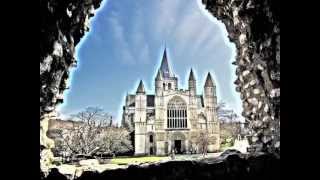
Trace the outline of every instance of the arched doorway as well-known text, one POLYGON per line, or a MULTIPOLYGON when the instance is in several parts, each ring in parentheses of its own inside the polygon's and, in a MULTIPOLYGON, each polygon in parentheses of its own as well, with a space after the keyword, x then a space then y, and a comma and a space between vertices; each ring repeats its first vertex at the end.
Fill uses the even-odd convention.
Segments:
POLYGON ((156 151, 155 138, 155 134, 153 133, 149 133, 147 137, 149 146, 146 147, 148 148, 147 151, 150 156, 151 155, 155 155, 156 151))
POLYGON ((187 149, 186 146, 186 137, 184 133, 182 132, 173 132, 173 134, 172 134, 170 139, 172 147, 171 145, 171 151, 174 150, 176 154, 183 154, 186 150, 187 149))

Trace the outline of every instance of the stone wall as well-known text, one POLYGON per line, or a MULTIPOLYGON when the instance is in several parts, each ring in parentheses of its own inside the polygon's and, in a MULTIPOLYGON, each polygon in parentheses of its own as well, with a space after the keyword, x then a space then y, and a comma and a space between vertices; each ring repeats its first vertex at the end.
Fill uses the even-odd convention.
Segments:
POLYGON ((280 11, 280 1, 274 0, 266 0, 262 1, 256 0, 201 0, 209 12, 219 20, 221 20, 225 25, 229 35, 229 39, 236 45, 237 51, 236 61, 232 63, 237 66, 236 71, 237 78, 234 83, 236 86, 236 91, 239 92, 243 105, 243 112, 242 114, 249 123, 252 146, 256 151, 260 151, 280 154, 280 11))
POLYGON ((57 104, 63 102, 63 91, 68 88, 67 81, 69 77, 70 67, 75 67, 77 62, 74 56, 75 52, 75 46, 79 43, 80 39, 84 36, 85 32, 89 30, 89 18, 94 16, 95 9, 99 7, 101 0, 41 0, 40 3, 40 48, 40 115, 41 117, 46 113, 52 112, 55 108, 57 104))
POLYGON ((70 129, 74 127, 75 126, 79 126, 84 123, 82 122, 70 120, 53 119, 50 119, 48 125, 48 130, 63 129, 70 129))
POLYGON ((52 156, 50 153, 50 149, 54 146, 53 141, 47 138, 46 134, 48 127, 48 120, 56 117, 55 109, 58 104, 63 102, 63 92, 68 88, 67 81, 69 77, 70 68, 76 66, 77 62, 74 56, 75 54, 75 46, 79 43, 80 39, 84 36, 85 32, 89 30, 89 18, 93 16, 96 9, 100 6, 101 0, 40 0, 40 83, 40 134, 41 156, 41 168, 45 170, 50 163, 52 156))

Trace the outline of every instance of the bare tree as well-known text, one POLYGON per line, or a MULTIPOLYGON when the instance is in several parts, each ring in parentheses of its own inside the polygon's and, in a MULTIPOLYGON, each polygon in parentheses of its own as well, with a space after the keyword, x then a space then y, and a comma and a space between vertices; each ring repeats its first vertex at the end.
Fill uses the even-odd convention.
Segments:
POLYGON ((207 150, 209 142, 208 131, 206 130, 200 130, 198 133, 197 140, 196 142, 199 148, 200 148, 200 152, 202 153, 204 157, 207 155, 207 150))
POLYGON ((113 152, 113 153, 121 151, 130 150, 131 145, 128 134, 130 133, 123 128, 119 128, 115 127, 112 123, 112 118, 109 114, 104 112, 101 108, 93 107, 89 107, 84 110, 72 116, 73 118, 73 124, 71 128, 63 129, 60 131, 60 135, 58 144, 57 149, 68 154, 72 156, 81 154, 87 156, 91 156, 99 152, 113 152), (114 147, 117 145, 118 149, 114 147))
POLYGON ((114 155, 118 153, 122 153, 127 152, 133 149, 132 144, 130 138, 130 133, 126 128, 114 126, 110 126, 103 130, 103 133, 101 133, 99 138, 101 143, 102 142, 103 142, 100 146, 100 148, 99 153, 112 154, 114 155))
POLYGON ((226 107, 226 103, 224 102, 219 102, 216 109, 217 115, 218 115, 218 119, 221 121, 228 122, 233 121, 237 121, 240 116, 238 114, 237 115, 233 109, 229 109, 226 107))
POLYGON ((227 139, 231 139, 233 140, 240 134, 241 126, 240 122, 225 122, 220 124, 220 136, 223 144, 227 139))
POLYGON ((239 135, 241 131, 240 117, 238 114, 237 115, 233 109, 229 109, 226 107, 226 103, 222 102, 221 101, 218 105, 216 110, 217 110, 218 119, 220 120, 220 131, 221 143, 224 144, 228 145, 228 146, 233 144, 235 138, 239 135))

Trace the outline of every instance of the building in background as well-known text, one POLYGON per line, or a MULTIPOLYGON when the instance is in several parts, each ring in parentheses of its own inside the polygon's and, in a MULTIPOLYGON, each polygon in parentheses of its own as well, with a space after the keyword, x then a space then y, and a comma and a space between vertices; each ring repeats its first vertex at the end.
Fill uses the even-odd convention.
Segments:
POLYGON ((155 78, 155 94, 146 94, 143 82, 141 79, 135 94, 129 94, 126 96, 125 105, 123 106, 122 125, 128 128, 130 131, 134 131, 134 143, 135 155, 144 155, 148 154, 165 155, 171 153, 173 149, 177 153, 189 152, 198 147, 197 137, 200 131, 205 131, 208 136, 208 152, 214 152, 219 150, 220 146, 220 135, 219 122, 216 111, 217 102, 216 91, 216 86, 209 72, 204 85, 202 96, 197 94, 196 81, 193 71, 190 71, 188 82, 188 89, 184 90, 178 88, 178 79, 170 68, 168 61, 167 53, 165 48, 161 64, 155 78))

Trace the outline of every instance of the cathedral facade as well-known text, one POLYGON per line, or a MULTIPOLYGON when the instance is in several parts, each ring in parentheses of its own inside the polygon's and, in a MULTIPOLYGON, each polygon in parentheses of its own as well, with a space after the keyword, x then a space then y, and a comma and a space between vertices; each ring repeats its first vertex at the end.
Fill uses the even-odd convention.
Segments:
POLYGON ((184 90, 178 88, 178 79, 172 72, 168 63, 167 53, 165 48, 163 55, 161 65, 155 77, 155 94, 146 94, 143 82, 141 80, 135 94, 127 94, 123 108, 122 125, 126 127, 131 131, 134 131, 134 147, 135 155, 166 155, 171 153, 173 149, 176 153, 199 152, 200 150, 199 136, 200 132, 204 132, 207 137, 207 152, 213 152, 218 151, 220 147, 220 132, 219 123, 216 112, 217 101, 215 84, 209 72, 204 85, 202 96, 197 94, 196 80, 191 68, 188 81, 188 89, 184 90))

